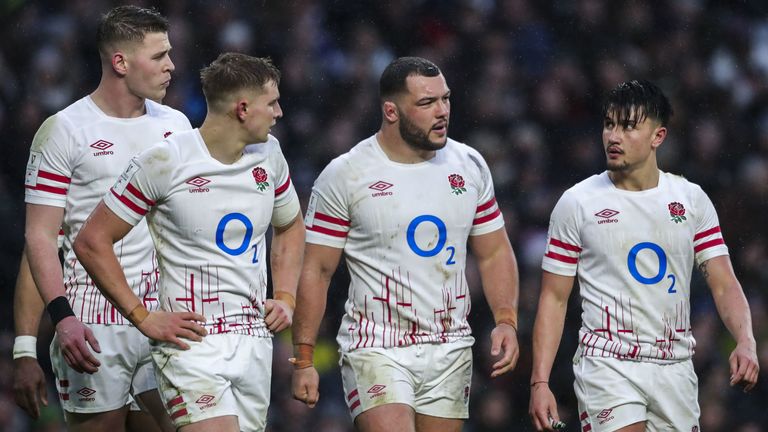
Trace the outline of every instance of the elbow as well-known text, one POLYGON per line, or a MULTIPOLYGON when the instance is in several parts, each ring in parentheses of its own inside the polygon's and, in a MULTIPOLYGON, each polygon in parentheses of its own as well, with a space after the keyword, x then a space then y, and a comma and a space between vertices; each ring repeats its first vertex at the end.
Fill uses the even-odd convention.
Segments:
POLYGON ((87 262, 89 257, 96 255, 97 248, 96 243, 86 230, 79 233, 73 244, 73 250, 78 260, 83 263, 87 262))

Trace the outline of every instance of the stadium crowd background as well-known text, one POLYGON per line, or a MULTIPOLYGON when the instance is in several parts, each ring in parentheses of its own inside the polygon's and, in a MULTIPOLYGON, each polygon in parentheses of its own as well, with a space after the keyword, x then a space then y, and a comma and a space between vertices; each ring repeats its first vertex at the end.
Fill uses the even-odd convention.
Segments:
MULTIPOLYGON (((225 50, 272 57, 283 72, 281 104, 286 115, 272 131, 281 141, 300 197, 306 201, 314 179, 326 163, 378 129, 380 118, 377 90, 379 72, 396 56, 419 55, 440 65, 452 90, 451 136, 480 150, 492 168, 497 194, 521 269, 520 328, 521 359, 515 372, 491 381, 488 339, 493 320, 481 295, 478 274, 471 275, 474 303, 471 319, 477 341, 470 419, 466 431, 532 431, 527 414, 533 321, 549 214, 561 192, 575 182, 604 169, 599 104, 604 92, 623 80, 638 78, 654 79, 671 97, 675 111, 669 137, 660 150, 660 166, 700 184, 714 201, 736 270, 751 305, 763 376, 750 396, 728 387, 728 355, 734 344, 720 322, 706 285, 697 277, 692 288, 692 322, 698 345, 694 363, 699 379, 703 431, 755 432, 768 429, 766 366, 768 362, 768 232, 763 218, 768 214, 768 3, 760 0, 660 0, 651 2, 607 0, 292 0, 230 1, 172 0, 132 2, 157 8, 170 19, 175 71, 165 103, 183 111, 197 127, 205 115, 197 71, 225 50)), ((0 293, 0 431, 62 431, 55 389, 49 388, 50 406, 34 424, 12 402, 12 292, 23 240, 23 177, 30 141, 43 119, 94 89, 100 73, 94 38, 98 15, 123 2, 101 0, 35 1, 7 0, 0 3, 0 129, 3 142, 0 163, 0 293)), ((269 431, 347 431, 352 429, 343 399, 334 338, 347 288, 343 274, 334 279, 316 363, 321 374, 321 404, 312 411, 290 398, 290 337, 286 334, 276 338, 269 431)), ((570 431, 578 429, 570 359, 575 349, 580 306, 574 293, 551 383, 570 431)), ((51 371, 46 348, 52 332, 46 317, 39 344, 44 370, 51 371)))

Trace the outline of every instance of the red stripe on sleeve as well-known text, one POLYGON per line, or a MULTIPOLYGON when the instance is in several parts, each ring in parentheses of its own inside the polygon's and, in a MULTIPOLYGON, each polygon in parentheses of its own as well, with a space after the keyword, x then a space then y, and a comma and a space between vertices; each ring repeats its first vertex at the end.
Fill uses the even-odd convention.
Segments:
POLYGON ((487 215, 473 220, 473 225, 478 225, 489 221, 494 219, 501 214, 500 209, 497 208, 495 211, 487 215))
POLYGON ((109 189, 112 193, 119 201, 139 215, 143 216, 148 212, 145 210, 140 207, 127 198, 121 195, 118 195, 113 189, 109 189))
POLYGON ((721 230, 719 226, 717 226, 699 233, 695 234, 694 238, 694 242, 702 238, 721 232, 721 230))
POLYGON ((149 206, 153 206, 157 203, 152 200, 148 198, 139 190, 132 184, 130 183, 129 182, 126 189, 130 192, 137 198, 148 205, 149 206))
POLYGON ((59 188, 46 185, 42 184, 39 184, 35 186, 25 186, 25 188, 33 190, 37 190, 61 195, 66 195, 67 190, 63 188, 59 188))
POLYGON ((319 220, 343 226, 347 226, 348 227, 350 226, 350 222, 342 219, 333 217, 319 212, 315 212, 315 218, 319 219, 319 220))
POLYGON ((275 189, 275 194, 276 196, 281 194, 286 191, 289 187, 291 183, 291 180, 289 175, 285 183, 279 187, 275 189))
POLYGON ((567 250, 575 252, 580 252, 583 250, 580 247, 566 243, 554 238, 550 238, 550 244, 561 248, 567 250))
POLYGON ((183 402, 183 400, 182 396, 177 396, 177 397, 171 400, 167 403, 167 406, 169 409, 183 402))
POLYGON ((697 253, 705 249, 719 245, 723 245, 725 241, 721 238, 711 240, 700 244, 694 247, 694 252, 697 253))
POLYGON ((495 204, 496 204, 496 199, 494 196, 491 200, 477 207, 476 212, 477 213, 484 211, 490 208, 495 204))
POLYGON ((71 179, 67 177, 53 173, 52 173, 45 171, 39 170, 38 172, 38 176, 42 178, 59 182, 69 184, 71 183, 71 179))
POLYGON ((319 226, 306 227, 307 231, 312 231, 332 236, 337 237, 343 238, 347 237, 348 233, 346 232, 334 230, 319 226))
POLYGON ((545 255, 546 257, 559 261, 569 264, 577 264, 578 262, 578 258, 566 256, 564 255, 552 252, 547 252, 545 255))
POLYGON ((170 418, 173 420, 177 418, 188 414, 187 410, 188 409, 184 408, 171 414, 170 418))

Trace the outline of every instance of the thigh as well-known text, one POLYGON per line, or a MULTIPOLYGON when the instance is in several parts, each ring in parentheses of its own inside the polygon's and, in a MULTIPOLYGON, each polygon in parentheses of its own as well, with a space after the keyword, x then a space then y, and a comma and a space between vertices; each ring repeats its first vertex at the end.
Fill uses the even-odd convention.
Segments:
POLYGON ((458 343, 445 343, 443 344, 426 344, 422 346, 424 359, 428 366, 424 367, 416 388, 415 403, 415 410, 418 415, 423 415, 426 423, 440 423, 453 424, 450 419, 465 419, 469 417, 469 399, 473 367, 471 347, 458 343))
POLYGON ((360 432, 415 432, 415 414, 412 407, 408 405, 399 403, 388 403, 388 404, 376 406, 362 412, 354 419, 356 429, 360 432))
POLYGON ((101 349, 101 353, 94 352, 94 356, 102 363, 95 374, 78 373, 68 366, 61 352, 57 336, 54 336, 50 349, 51 360, 62 408, 69 413, 91 414, 117 410, 128 405, 131 400, 130 392, 134 372, 139 362, 137 345, 143 342, 136 334, 141 335, 133 327, 121 325, 88 325, 99 342, 101 349))
POLYGON ((464 423, 464 419, 454 418, 443 418, 420 414, 416 414, 415 422, 417 432, 461 432, 464 423))
POLYGON ((121 432, 125 430, 126 421, 128 410, 128 404, 123 407, 113 410, 96 413, 81 413, 65 412, 65 420, 67 424, 67 430, 70 432, 83 432, 100 431, 121 432))
POLYGON ((237 416, 237 411, 231 389, 231 383, 227 377, 229 364, 226 360, 228 356, 227 335, 208 335, 202 342, 188 341, 190 350, 182 350, 173 345, 164 343, 153 346, 152 355, 160 396, 171 419, 177 428, 220 416, 237 416))
POLYGON ((579 408, 579 417, 582 428, 587 427, 594 431, 615 431, 639 422, 644 422, 647 418, 647 408, 648 402, 637 382, 640 364, 636 362, 621 361, 616 359, 583 357, 574 366, 574 373, 575 377, 574 388, 579 408))
POLYGON ((648 431, 664 431, 673 430, 686 431, 699 430, 700 409, 698 403, 698 380, 693 368, 692 362, 689 360, 673 364, 665 365, 653 365, 653 381, 649 380, 651 388, 648 389, 650 400, 648 422, 648 431))
POLYGON ((391 350, 381 349, 361 349, 341 354, 341 372, 346 402, 353 420, 362 413, 377 407, 393 404, 402 404, 412 410, 414 406, 415 385, 413 375, 405 368, 394 360, 391 355, 391 350))
POLYGON ((239 427, 245 431, 264 431, 266 427, 267 414, 270 401, 272 358, 272 340, 268 338, 258 338, 246 335, 236 335, 235 337, 240 339, 230 371, 237 376, 229 377, 233 383, 232 390, 238 414, 239 427))

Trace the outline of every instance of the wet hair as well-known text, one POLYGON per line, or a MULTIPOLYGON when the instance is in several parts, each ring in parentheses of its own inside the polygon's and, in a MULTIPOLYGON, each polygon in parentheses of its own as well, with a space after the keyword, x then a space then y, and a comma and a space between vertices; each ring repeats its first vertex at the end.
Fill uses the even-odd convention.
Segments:
POLYGON ((263 92, 263 86, 272 80, 279 85, 281 75, 279 70, 269 58, 260 58, 238 53, 223 53, 208 66, 202 69, 200 73, 203 92, 209 107, 219 112, 223 107, 222 103, 226 102, 227 98, 235 92, 244 89, 254 89, 263 92))
POLYGON ((659 122, 662 126, 666 126, 673 112, 670 102, 659 87, 647 80, 632 80, 620 84, 608 93, 602 107, 602 117, 615 115, 617 124, 627 124, 631 119, 639 123, 647 117, 659 122))
POLYGON ((107 58, 111 56, 114 44, 125 42, 142 42, 147 33, 167 33, 169 27, 168 20, 153 8, 149 9, 131 5, 127 5, 114 8, 103 16, 98 26, 96 39, 101 58, 107 58))
POLYGON ((434 77, 441 74, 440 69, 432 62, 423 58, 417 57, 400 57, 393 61, 386 67, 381 76, 379 86, 379 92, 382 100, 408 91, 406 81, 407 77, 415 75, 417 76, 434 77))

